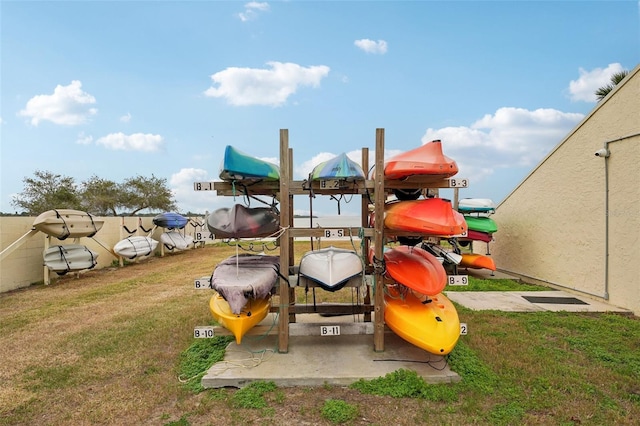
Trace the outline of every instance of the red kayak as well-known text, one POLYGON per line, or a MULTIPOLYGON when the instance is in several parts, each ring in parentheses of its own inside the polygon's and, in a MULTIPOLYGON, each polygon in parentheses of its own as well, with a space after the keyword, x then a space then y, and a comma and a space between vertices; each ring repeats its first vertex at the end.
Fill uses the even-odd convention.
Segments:
POLYGON ((384 174, 386 179, 402 179, 416 175, 426 175, 443 177, 443 179, 455 175, 458 171, 457 163, 452 159, 444 155, 442 151, 442 145, 440 140, 434 140, 412 150, 396 155, 385 162, 384 174))
POLYGON ((468 229, 467 224, 463 215, 453 209, 450 201, 442 198, 428 198, 430 199, 411 200, 388 203, 385 207, 385 217, 384 224, 390 230, 415 232, 432 235, 447 236, 459 235, 465 233, 468 229))
MULTIPOLYGON (((386 275, 401 284, 419 293, 429 296, 433 296, 442 292, 446 285, 447 281, 447 275, 444 268, 437 258, 422 248, 415 246, 400 245, 389 249, 384 250, 384 260, 386 271, 386 275)), ((374 248, 372 246, 369 251, 369 260, 373 263, 374 248)))
POLYGON ((493 241, 493 238, 492 233, 483 232, 481 231, 477 231, 469 229, 467 234, 466 239, 484 242, 489 242, 493 241))

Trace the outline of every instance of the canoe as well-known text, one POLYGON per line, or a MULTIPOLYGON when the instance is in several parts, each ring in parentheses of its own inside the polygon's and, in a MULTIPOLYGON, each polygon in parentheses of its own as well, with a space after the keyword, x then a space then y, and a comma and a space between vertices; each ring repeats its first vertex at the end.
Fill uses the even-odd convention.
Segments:
POLYGON ((102 227, 105 221, 97 218, 89 213, 82 211, 70 209, 55 209, 44 212, 35 218, 32 226, 37 230, 61 240, 68 238, 93 237, 102 227))
POLYGON ((345 152, 315 166, 310 175, 311 180, 333 179, 344 180, 349 180, 353 181, 365 179, 365 173, 359 164, 348 157, 345 152))
POLYGON ((270 294, 278 279, 280 260, 278 256, 244 254, 229 257, 218 264, 213 271, 211 279, 211 287, 221 295, 229 304, 232 314, 239 314, 250 298, 261 299, 266 297, 270 294))
POLYGON ((216 210, 207 217, 207 225, 210 232, 215 235, 215 238, 256 238, 269 236, 275 233, 279 230, 279 216, 278 212, 271 208, 259 207, 253 208, 249 208, 240 204, 236 204, 231 208, 221 208, 216 210))
POLYGON ((362 273, 363 269, 363 264, 361 259, 355 251, 330 246, 328 248, 310 251, 306 252, 301 258, 299 266, 299 276, 307 278, 315 282, 322 288, 329 291, 336 291, 342 288, 352 278, 362 273))
POLYGON ((391 230, 404 231, 411 231, 430 235, 449 236, 463 234, 467 229, 467 224, 463 215, 453 209, 449 200, 438 198, 428 198, 430 199, 410 200, 393 202, 385 204, 385 216, 384 223, 387 228, 391 230))
POLYGON ((181 229, 185 227, 188 221, 187 218, 177 213, 171 212, 166 212, 158 215, 153 218, 154 225, 164 228, 169 229, 181 229))
POLYGON ((386 325, 400 337, 410 343, 433 354, 440 355, 446 355, 452 351, 459 340, 460 332, 460 323, 457 311, 451 301, 442 294, 438 294, 423 302, 410 292, 401 295, 391 289, 384 297, 385 304, 384 317, 386 325))
POLYGON ((491 257, 484 255, 473 253, 462 253, 462 259, 459 265, 460 267, 478 269, 488 269, 494 271, 496 270, 495 262, 491 257))
POLYGON ((211 298, 209 303, 210 311, 215 321, 228 330, 235 336, 236 342, 240 346, 243 337, 248 331, 263 320, 269 312, 270 308, 270 296, 259 299, 250 299, 239 313, 233 313, 228 302, 220 295, 216 293, 211 298))
POLYGON ((278 180, 280 176, 279 166, 252 156, 242 152, 228 144, 225 149, 224 156, 220 166, 219 178, 225 181, 248 180, 252 181, 259 180, 278 180))
POLYGON ((444 155, 442 149, 442 144, 440 140, 434 140, 414 149, 399 154, 389 159, 384 162, 384 175, 386 179, 403 179, 413 176, 430 176, 444 179, 455 175, 458 171, 457 163, 452 159, 444 155))
POLYGON ((467 225, 468 230, 477 231, 491 234, 498 231, 496 222, 492 219, 488 217, 478 216, 473 216, 465 215, 464 218, 467 225))
POLYGON ((132 236, 118 242, 114 247, 114 252, 120 256, 131 259, 141 256, 148 256, 155 250, 159 242, 147 236, 132 236))
POLYGON ((191 244, 193 244, 193 237, 190 235, 184 235, 177 231, 173 230, 168 232, 164 232, 160 237, 160 242, 164 244, 166 248, 171 250, 175 249, 180 250, 184 250, 188 249, 191 244))
MULTIPOLYGON (((403 285, 423 295, 432 296, 437 294, 444 290, 447 282, 447 275, 445 270, 440 261, 433 255, 427 251, 417 246, 411 246, 402 245, 384 249, 384 262, 386 275, 398 283, 403 285)), ((370 248, 369 254, 371 263, 373 263, 373 258, 374 248, 370 248)))
POLYGON ((458 205, 458 211, 463 213, 480 212, 495 212, 495 205, 491 199, 469 198, 464 198, 459 200, 458 205))
POLYGON ((66 274, 67 272, 91 269, 96 266, 98 254, 92 251, 84 245, 76 244, 58 245, 51 246, 43 252, 44 265, 60 275, 66 274))

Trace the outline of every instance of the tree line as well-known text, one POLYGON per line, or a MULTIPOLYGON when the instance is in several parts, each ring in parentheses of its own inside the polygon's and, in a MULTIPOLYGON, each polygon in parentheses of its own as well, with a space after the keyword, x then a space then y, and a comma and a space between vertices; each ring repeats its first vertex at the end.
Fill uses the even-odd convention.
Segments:
POLYGON ((177 207, 173 194, 167 185, 167 180, 163 178, 138 176, 128 178, 119 183, 93 176, 77 185, 73 177, 56 174, 49 171, 36 170, 33 177, 27 177, 23 179, 24 187, 23 191, 12 198, 11 205, 24 211, 29 215, 38 215, 45 211, 53 209, 72 209, 86 211, 98 216, 108 216, 133 215, 145 209, 152 211, 174 211, 177 207))

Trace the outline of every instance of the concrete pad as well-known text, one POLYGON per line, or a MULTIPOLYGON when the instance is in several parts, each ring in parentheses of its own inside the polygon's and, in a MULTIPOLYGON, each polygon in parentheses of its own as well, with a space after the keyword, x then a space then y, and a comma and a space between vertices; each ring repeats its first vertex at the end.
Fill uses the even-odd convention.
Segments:
POLYGON ((504 291, 460 292, 447 291, 446 295, 449 299, 461 305, 474 310, 496 310, 508 312, 562 311, 571 312, 608 312, 631 313, 631 311, 600 301, 583 296, 557 290, 549 291, 504 291), (532 303, 521 296, 530 296, 562 298, 574 298, 583 301, 585 305, 573 304, 532 303))
MULTIPOLYGON (((261 336, 252 335, 244 337, 241 346, 232 341, 226 349, 225 358, 211 367, 201 381, 204 388, 243 387, 254 381, 272 381, 281 387, 335 385, 346 386, 360 379, 368 380, 384 376, 399 369, 413 370, 428 383, 449 383, 459 381, 460 377, 449 369, 446 357, 431 354, 405 341, 390 331, 384 334, 384 351, 378 352, 374 351, 373 328, 369 322, 371 333, 361 334, 343 334, 336 336, 305 335, 311 329, 319 329, 321 324, 340 324, 342 332, 348 330, 347 322, 340 323, 340 317, 320 318, 318 323, 307 322, 290 324, 290 335, 287 353, 279 353, 277 335, 269 334, 261 336)), ((341 317, 343 321, 348 321, 351 317, 341 317)), ((355 327, 361 331, 369 327, 355 327)), ((311 314, 317 320, 319 316, 311 314)))
POLYGON ((454 302, 473 310, 496 310, 508 312, 529 312, 542 311, 543 309, 531 303, 514 292, 492 291, 471 292, 467 291, 457 292, 453 291, 444 292, 448 298, 454 302))

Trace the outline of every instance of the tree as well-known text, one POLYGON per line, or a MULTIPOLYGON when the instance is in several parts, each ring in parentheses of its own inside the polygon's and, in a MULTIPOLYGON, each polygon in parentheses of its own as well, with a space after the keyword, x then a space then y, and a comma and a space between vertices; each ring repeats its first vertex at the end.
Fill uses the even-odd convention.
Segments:
POLYGON ((629 71, 628 70, 624 70, 613 74, 610 78, 611 83, 597 89, 595 93, 598 102, 605 98, 615 87, 618 84, 628 75, 629 71))
POLYGON ((30 215, 38 215, 45 211, 53 209, 73 209, 86 211, 95 215, 114 216, 118 215, 118 209, 125 210, 120 214, 129 214, 133 215, 144 209, 149 209, 153 211, 174 211, 177 207, 171 191, 167 186, 167 180, 154 177, 149 178, 140 176, 126 179, 122 184, 94 176, 83 182, 79 188, 75 183, 73 178, 59 175, 46 171, 35 170, 34 177, 28 177, 23 179, 25 186, 23 192, 13 197, 12 204, 30 215))
POLYGON ((23 179, 24 185, 24 191, 13 197, 11 204, 25 211, 30 215, 38 215, 46 210, 67 208, 70 209, 77 209, 81 208, 81 203, 78 189, 73 178, 46 171, 35 170, 33 178, 27 177, 23 179))
POLYGON ((174 210, 177 208, 171 191, 167 186, 166 179, 160 179, 153 175, 149 178, 139 176, 127 179, 121 186, 121 191, 122 197, 120 200, 120 205, 131 210, 129 214, 133 215, 140 211, 145 209, 167 211, 174 210))
POLYGON ((82 183, 82 189, 81 194, 83 209, 97 215, 104 216, 117 216, 117 208, 120 204, 121 187, 116 183, 109 180, 100 178, 95 175, 82 183))

